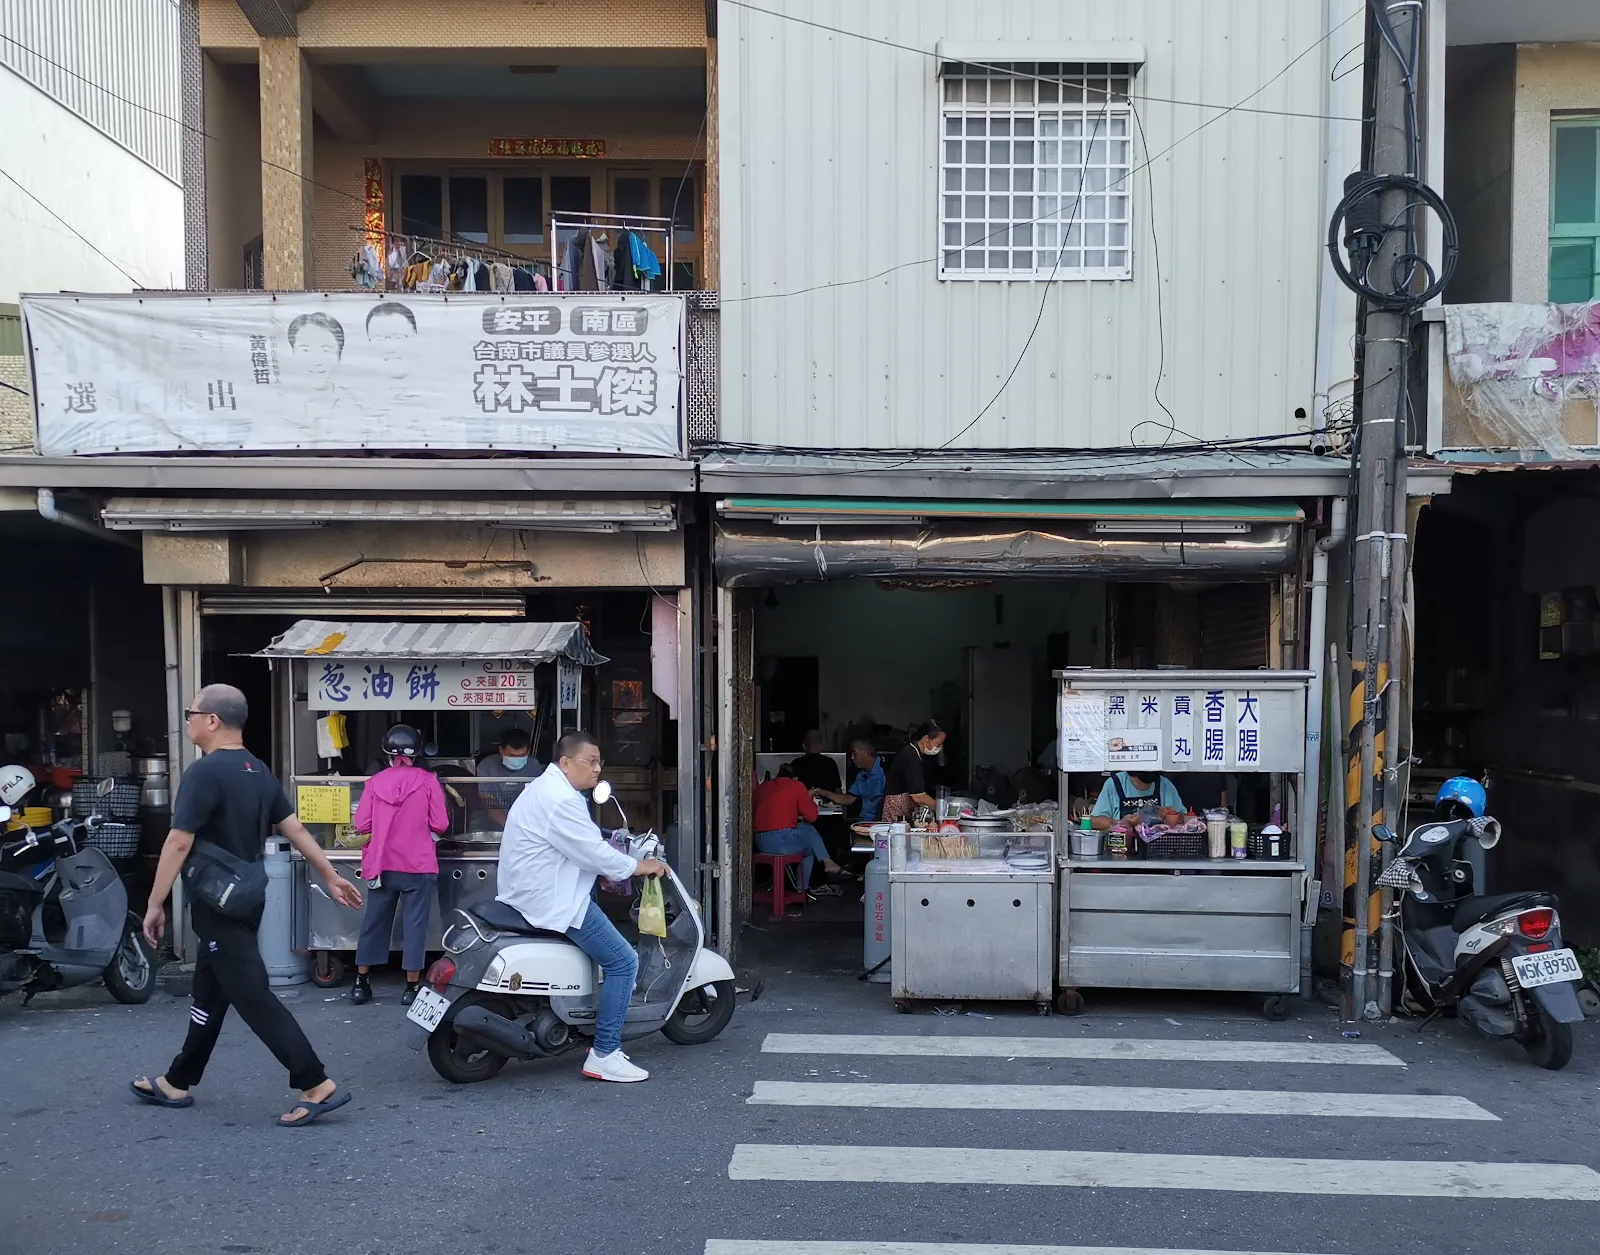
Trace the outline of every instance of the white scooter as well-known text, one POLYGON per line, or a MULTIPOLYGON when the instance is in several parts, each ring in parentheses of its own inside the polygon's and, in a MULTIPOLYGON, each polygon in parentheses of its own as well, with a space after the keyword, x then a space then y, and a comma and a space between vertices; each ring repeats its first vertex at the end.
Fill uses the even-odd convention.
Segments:
MULTIPOLYGON (((491 1079, 512 1059, 533 1059, 567 1053, 592 1037, 600 979, 595 962, 564 934, 531 927, 514 908, 493 900, 457 911, 443 938, 445 954, 430 967, 406 1017, 413 1023, 410 1043, 415 1050, 426 1046, 431 1065, 446 1081, 468 1083, 491 1079)), ((667 937, 640 936, 636 944, 640 967, 622 1033, 625 1040, 658 1031, 678 1044, 693 1045, 711 1041, 729 1024, 735 1008, 734 973, 725 958, 707 948, 698 906, 670 866, 661 881, 667 917, 667 937)), ((662 843, 653 831, 629 839, 629 853, 637 859, 661 858, 662 843)), ((609 782, 600 782, 591 793, 597 805, 613 799, 609 782)))

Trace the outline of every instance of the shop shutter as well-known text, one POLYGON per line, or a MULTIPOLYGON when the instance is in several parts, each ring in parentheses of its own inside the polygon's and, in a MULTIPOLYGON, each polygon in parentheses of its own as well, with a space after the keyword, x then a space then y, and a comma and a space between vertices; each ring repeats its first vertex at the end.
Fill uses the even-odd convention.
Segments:
POLYGON ((1200 649, 1199 666, 1203 669, 1255 669, 1269 664, 1270 585, 1262 583, 1230 585, 1206 591, 1200 595, 1200 649))

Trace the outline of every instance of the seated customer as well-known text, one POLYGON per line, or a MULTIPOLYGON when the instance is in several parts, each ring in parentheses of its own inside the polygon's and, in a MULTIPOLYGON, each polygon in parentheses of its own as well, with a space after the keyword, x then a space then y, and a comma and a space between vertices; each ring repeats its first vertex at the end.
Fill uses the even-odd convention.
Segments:
POLYGON ((838 766, 835 761, 823 752, 825 741, 820 730, 812 729, 805 734, 802 741, 804 753, 790 764, 797 779, 809 790, 837 793, 842 785, 838 766))
POLYGON ((789 764, 779 768, 779 775, 758 785, 753 794, 755 841, 757 849, 766 854, 802 854, 801 883, 803 888, 809 888, 812 870, 819 859, 829 874, 838 874, 843 870, 830 858, 822 840, 813 825, 818 816, 817 806, 806 787, 795 777, 789 764))

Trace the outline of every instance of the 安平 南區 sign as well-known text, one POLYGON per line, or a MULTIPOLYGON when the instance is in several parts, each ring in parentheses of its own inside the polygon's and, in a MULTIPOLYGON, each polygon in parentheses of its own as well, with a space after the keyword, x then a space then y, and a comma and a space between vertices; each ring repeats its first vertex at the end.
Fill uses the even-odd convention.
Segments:
POLYGON ((534 664, 517 660, 442 661, 313 659, 308 662, 307 707, 313 710, 513 709, 532 711, 537 707, 534 664))
POLYGON ((46 456, 121 453, 355 449, 488 449, 674 456, 681 452, 682 299, 665 294, 404 292, 208 293, 203 296, 25 296, 23 308, 32 361, 38 445, 46 456))
POLYGON ((1061 694, 1059 764, 1064 771, 1110 771, 1143 768, 1153 771, 1216 772, 1299 772, 1304 766, 1304 688, 1294 687, 1163 687, 1154 684, 1123 689, 1069 688, 1061 694))

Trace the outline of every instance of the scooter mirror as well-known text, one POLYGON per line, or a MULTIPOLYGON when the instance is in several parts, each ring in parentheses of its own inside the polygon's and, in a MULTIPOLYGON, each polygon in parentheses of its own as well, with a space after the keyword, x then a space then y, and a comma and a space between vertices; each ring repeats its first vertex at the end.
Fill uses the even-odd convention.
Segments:
POLYGON ((13 812, 9 806, 0 805, 0 824, 8 823, 12 817, 13 812))
POLYGON ((107 776, 100 781, 96 789, 97 796, 102 798, 110 796, 114 790, 116 782, 113 777, 107 776))
POLYGON ((1372 829, 1372 836, 1381 842, 1390 843, 1395 841, 1395 835, 1391 829, 1384 825, 1374 825, 1372 829))
POLYGON ((602 780, 595 785, 592 791, 593 801, 598 805, 602 805, 611 800, 613 793, 612 787, 608 781, 602 780))

